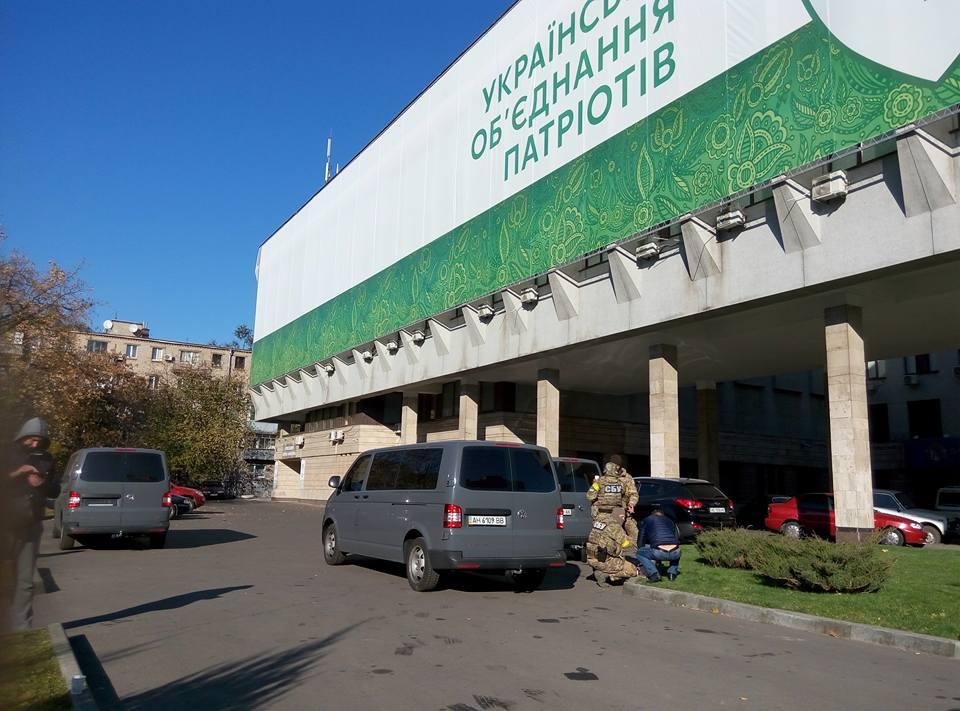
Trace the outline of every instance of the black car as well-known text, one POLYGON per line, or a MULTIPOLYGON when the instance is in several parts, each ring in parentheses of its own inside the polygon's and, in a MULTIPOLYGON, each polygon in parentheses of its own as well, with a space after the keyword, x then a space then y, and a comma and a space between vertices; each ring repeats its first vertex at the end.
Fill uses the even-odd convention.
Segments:
POLYGON ((655 477, 635 477, 639 495, 639 500, 633 515, 639 522, 658 505, 666 515, 676 523, 682 540, 691 540, 702 530, 710 528, 733 528, 737 525, 733 502, 715 485, 705 480, 689 478, 670 479, 655 477))
POLYGON ((185 514, 190 513, 194 508, 193 503, 189 498, 174 494, 171 496, 170 519, 180 518, 185 514))

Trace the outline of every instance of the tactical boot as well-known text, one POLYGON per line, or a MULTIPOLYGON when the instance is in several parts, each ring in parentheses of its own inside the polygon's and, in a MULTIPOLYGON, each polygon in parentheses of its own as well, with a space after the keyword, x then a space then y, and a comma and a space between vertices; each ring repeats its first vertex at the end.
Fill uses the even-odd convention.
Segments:
POLYGON ((609 578, 607 574, 599 572, 595 572, 594 576, 597 584, 601 588, 605 587, 609 585, 609 578))

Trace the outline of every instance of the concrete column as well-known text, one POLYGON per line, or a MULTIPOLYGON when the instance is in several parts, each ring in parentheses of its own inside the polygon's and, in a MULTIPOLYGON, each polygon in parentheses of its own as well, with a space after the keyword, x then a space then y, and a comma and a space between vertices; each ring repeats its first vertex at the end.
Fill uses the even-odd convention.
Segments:
POLYGON ((700 478, 705 479, 715 484, 719 484, 719 429, 718 406, 716 383, 712 381, 698 381, 696 387, 698 462, 698 474, 700 478))
POLYGON ((862 311, 858 306, 844 305, 826 309, 825 318, 830 459, 834 494, 835 516, 838 540, 859 541, 872 535, 874 523, 872 471, 870 453, 864 348, 862 333, 862 311))
POLYGON ((474 440, 478 439, 479 388, 479 383, 460 381, 458 439, 474 440))
POLYGON ((650 456, 651 476, 679 478, 679 411, 678 394, 677 351, 676 346, 661 344, 650 347, 649 373, 650 443, 650 456))
POLYGON ((536 444, 546 448, 554 458, 559 456, 560 395, 559 384, 559 371, 555 369, 540 369, 538 373, 537 388, 537 435, 536 444))
POLYGON ((404 393, 403 397, 401 413, 400 444, 413 444, 417 442, 418 412, 419 397, 417 393, 410 394, 404 393))

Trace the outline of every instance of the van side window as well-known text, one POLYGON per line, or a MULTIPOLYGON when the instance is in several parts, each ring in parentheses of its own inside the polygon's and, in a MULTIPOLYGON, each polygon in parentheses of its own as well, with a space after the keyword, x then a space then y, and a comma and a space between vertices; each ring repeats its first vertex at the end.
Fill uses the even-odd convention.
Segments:
POLYGON ((366 479, 371 458, 368 454, 357 459, 348 471, 343 480, 341 486, 341 491, 360 491, 366 479))
POLYGON ((463 448, 460 472, 460 484, 468 489, 491 491, 512 491, 506 448, 494 447, 467 446, 463 448))
POLYGON ((404 490, 431 490, 436 489, 439 476, 443 450, 439 448, 427 448, 402 451, 396 453, 402 455, 397 478, 396 488, 404 490))
POLYGON ((391 490, 396 488, 397 475, 404 453, 395 451, 393 452, 383 452, 375 454, 367 478, 366 490, 391 490))
POLYGON ((595 464, 589 463, 578 463, 573 465, 575 474, 574 491, 580 493, 585 493, 593 482, 595 476, 600 474, 595 464))
POLYGON ((550 460, 546 453, 542 451, 529 449, 510 449, 513 479, 513 490, 517 492, 546 492, 555 491, 557 487, 550 460))

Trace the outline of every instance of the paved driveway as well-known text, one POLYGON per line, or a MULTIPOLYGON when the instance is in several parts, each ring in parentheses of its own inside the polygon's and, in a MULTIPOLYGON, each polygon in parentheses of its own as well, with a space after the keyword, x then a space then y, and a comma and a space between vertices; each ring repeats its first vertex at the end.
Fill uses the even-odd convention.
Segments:
POLYGON ((320 509, 303 505, 212 501, 189 520, 175 521, 164 551, 119 547, 60 552, 51 538, 44 541, 39 566, 47 592, 37 597, 38 625, 61 620, 104 707, 148 709, 446 709, 457 710, 730 708, 777 709, 960 709, 959 662, 669 607, 597 588, 575 564, 549 574, 542 591, 516 595, 501 578, 465 576, 446 589, 424 595, 410 591, 400 566, 369 562, 334 568, 323 565, 320 550, 320 509))

